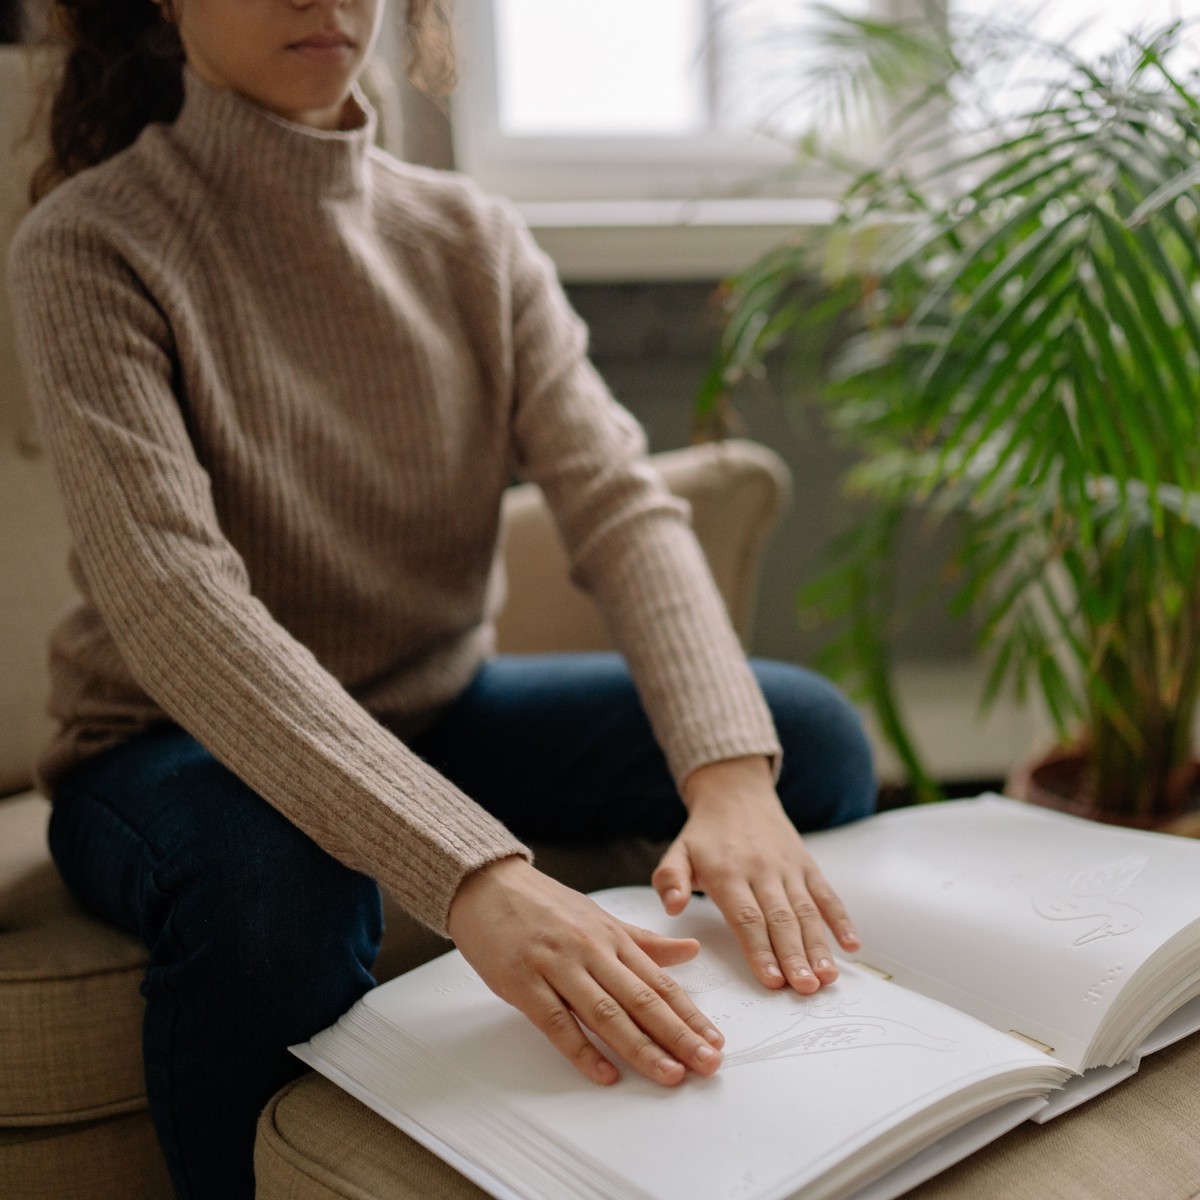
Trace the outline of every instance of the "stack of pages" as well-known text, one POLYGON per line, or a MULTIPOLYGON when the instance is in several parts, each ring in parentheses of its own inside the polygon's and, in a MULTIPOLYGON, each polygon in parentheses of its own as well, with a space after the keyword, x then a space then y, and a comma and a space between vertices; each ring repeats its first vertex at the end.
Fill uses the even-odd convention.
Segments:
POLYGON ((857 924, 864 948, 835 984, 810 997, 765 989, 753 979, 719 913, 705 898, 694 898, 683 917, 667 918, 650 888, 597 892, 595 900, 624 921, 701 941, 699 957, 670 971, 726 1036, 724 1064, 714 1076, 665 1090, 628 1071, 611 1089, 588 1084, 523 1017, 494 996, 455 952, 373 990, 334 1025, 294 1052, 497 1197, 526 1199, 765 1200, 894 1197, 1026 1119, 1045 1120, 1133 1073, 1141 1057, 1200 1027, 1200 843, 1095 825, 993 796, 890 813, 805 839, 857 924))

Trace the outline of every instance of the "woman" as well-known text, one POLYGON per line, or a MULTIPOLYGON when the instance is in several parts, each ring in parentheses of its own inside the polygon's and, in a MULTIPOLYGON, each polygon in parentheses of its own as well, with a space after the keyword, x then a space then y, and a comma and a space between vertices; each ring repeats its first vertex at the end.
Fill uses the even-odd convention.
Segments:
MULTIPOLYGON (((27 373, 63 490, 82 602, 54 635, 52 708, 61 728, 39 761, 39 782, 54 801, 51 846, 64 878, 87 907, 146 939, 144 1055, 150 1108, 180 1197, 250 1197, 255 1114, 297 1068, 285 1048, 330 1023, 367 988, 380 934, 379 883, 431 927, 448 933, 490 987, 526 1014, 590 1081, 609 1085, 619 1074, 584 1029, 634 1069, 667 1086, 719 1068, 721 1035, 661 968, 693 956, 697 944, 628 927, 534 868, 522 838, 592 842, 635 833, 673 840, 651 881, 672 915, 700 888, 722 909, 763 985, 809 993, 837 977, 830 945, 857 946, 849 920, 796 833, 867 813, 873 793, 868 753, 853 711, 827 684, 796 668, 745 663, 680 506, 643 466, 643 436, 586 363, 584 334, 541 255, 510 209, 457 177, 401 165, 372 146, 373 116, 355 83, 380 28, 380 0, 58 0, 70 47, 42 192, 11 251, 10 279, 27 373), (513 472, 541 484, 569 551, 575 578, 597 596, 630 668, 613 656, 506 659, 491 653, 491 619, 501 598, 492 568, 502 492, 513 472)), ((438 16, 427 0, 411 0, 406 17, 416 46, 438 16)))

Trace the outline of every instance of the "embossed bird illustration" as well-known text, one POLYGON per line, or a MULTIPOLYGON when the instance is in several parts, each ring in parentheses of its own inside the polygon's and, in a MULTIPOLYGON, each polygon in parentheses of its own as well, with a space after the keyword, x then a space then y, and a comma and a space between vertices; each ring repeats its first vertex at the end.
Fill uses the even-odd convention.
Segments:
POLYGON ((887 1046, 907 1046, 942 1052, 956 1050, 958 1043, 924 1031, 888 1016, 853 1013, 859 1002, 849 1002, 834 1006, 811 1001, 798 1016, 777 1032, 746 1048, 725 1055, 725 1068, 809 1054, 887 1046))
POLYGON ((1074 873, 1056 872, 1045 876, 1040 882, 1033 898, 1034 910, 1048 920, 1077 920, 1090 922, 1090 926, 1070 944, 1077 947, 1108 937, 1120 936, 1138 927, 1144 916, 1136 907, 1116 901, 1115 897, 1125 892, 1150 862, 1146 855, 1130 855, 1099 866, 1074 873))

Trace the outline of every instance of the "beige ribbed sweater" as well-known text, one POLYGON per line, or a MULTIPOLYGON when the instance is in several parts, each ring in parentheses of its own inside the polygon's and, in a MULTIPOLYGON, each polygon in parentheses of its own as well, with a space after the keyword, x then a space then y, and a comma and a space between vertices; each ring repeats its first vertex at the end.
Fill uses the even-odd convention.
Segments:
POLYGON ((779 754, 773 727, 688 526, 686 512, 645 469, 643 435, 586 362, 584 329, 569 309, 550 266, 510 210, 459 177, 400 164, 372 145, 374 118, 363 98, 360 128, 328 134, 293 125, 188 75, 185 107, 173 126, 152 125, 128 151, 62 185, 27 217, 10 252, 10 281, 26 372, 60 482, 73 538, 72 567, 83 598, 52 639, 52 711, 62 728, 38 764, 45 791, 76 762, 169 717, 334 856, 377 879, 419 918, 440 931, 461 878, 486 862, 524 850, 508 831, 407 749, 403 742, 463 689, 492 646, 492 621, 504 589, 494 564, 501 496, 513 474, 540 483, 568 548, 575 579, 595 594, 627 659, 677 781, 703 763, 745 753, 779 754))

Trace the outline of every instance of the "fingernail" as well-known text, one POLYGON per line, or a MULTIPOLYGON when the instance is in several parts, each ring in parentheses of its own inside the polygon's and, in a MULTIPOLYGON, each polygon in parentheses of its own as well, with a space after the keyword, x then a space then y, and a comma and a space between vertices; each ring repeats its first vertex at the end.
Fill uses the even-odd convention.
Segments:
POLYGON ((715 1045, 721 1043, 722 1037, 718 1030, 713 1027, 707 1027, 702 1031, 702 1035, 706 1040, 715 1045))
POLYGON ((695 1052, 696 1059, 703 1062, 712 1058, 716 1052, 710 1045, 700 1045, 695 1052))
POLYGON ((842 937, 844 941, 859 941, 858 936, 854 929, 848 927, 843 930, 842 937))
POLYGON ((658 1066, 659 1073, 665 1075, 673 1074, 678 1069, 682 1069, 684 1065, 669 1057, 665 1057, 659 1061, 658 1066))
POLYGON ((597 1072, 601 1080, 605 1082, 615 1082, 618 1077, 618 1073, 615 1067, 607 1061, 603 1061, 598 1064, 597 1072))
POLYGON ((672 905, 684 899, 684 894, 682 890, 677 888, 669 888, 666 893, 666 901, 668 905, 672 905))
POLYGON ((832 961, 828 958, 822 958, 817 961, 816 966, 817 970, 824 970, 831 969, 833 965, 832 961))
POLYGON ((782 973, 777 966, 773 964, 765 967, 765 973, 767 977, 774 979, 782 979, 783 977, 782 973))
POLYGON ((812 974, 810 970, 806 967, 800 967, 795 970, 794 974, 796 978, 810 978, 812 974))

